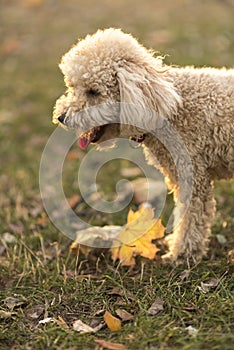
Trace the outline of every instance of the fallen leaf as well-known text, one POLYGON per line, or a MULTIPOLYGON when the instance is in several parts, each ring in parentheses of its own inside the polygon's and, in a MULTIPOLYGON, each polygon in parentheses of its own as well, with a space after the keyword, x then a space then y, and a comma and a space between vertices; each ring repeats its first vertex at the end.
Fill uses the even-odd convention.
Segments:
POLYGON ((142 206, 137 212, 129 211, 128 216, 128 221, 118 236, 118 240, 122 243, 119 247, 115 247, 111 248, 111 251, 113 260, 119 259, 121 264, 127 266, 131 266, 135 264, 135 256, 140 255, 146 258, 150 259, 154 259, 156 254, 159 250, 154 243, 151 242, 154 240, 163 237, 165 229, 159 220, 154 219, 154 210, 147 206, 142 206))
POLYGON ((17 241, 15 236, 12 234, 8 232, 4 232, 1 239, 3 242, 3 243, 7 243, 11 244, 12 243, 16 243, 16 241, 17 241))
POLYGON ((112 332, 117 331, 119 331, 121 328, 121 321, 117 318, 113 316, 110 312, 106 311, 104 315, 104 320, 108 327, 112 332))
MULTIPOLYGON (((95 329, 97 328, 95 327, 100 327, 100 329, 105 326, 105 323, 104 322, 100 322, 100 319, 96 318, 94 318, 90 321, 90 325, 89 323, 90 327, 91 327, 95 329)), ((105 312, 101 313, 104 314, 104 313, 105 312)))
POLYGON ((54 318, 52 317, 47 317, 45 318, 41 320, 40 320, 38 324, 43 324, 50 323, 54 322, 54 318))
POLYGON ((69 329, 69 327, 67 323, 65 321, 61 316, 58 316, 58 319, 54 319, 54 323, 55 322, 60 326, 65 329, 69 329))
POLYGON ((74 195, 67 200, 69 205, 72 209, 75 209, 79 202, 81 198, 79 195, 74 195))
POLYGON ((122 321, 128 321, 134 319, 134 316, 125 310, 123 309, 118 309, 115 311, 118 316, 119 316, 122 321))
POLYGON ((116 301, 116 304, 120 306, 125 306, 129 304, 129 301, 123 300, 122 298, 118 297, 116 301))
POLYGON ((14 314, 12 312, 3 310, 0 310, 0 318, 9 318, 14 314))
POLYGON ((23 295, 17 294, 13 294, 13 296, 8 297, 3 300, 4 304, 11 310, 12 310, 16 307, 18 307, 24 305, 26 303, 26 299, 23 295))
POLYGON ((103 247, 104 244, 106 248, 107 247, 111 247, 113 240, 115 240, 122 228, 121 226, 117 226, 111 225, 112 226, 107 226, 101 227, 97 226, 93 226, 86 229, 80 230, 76 233, 76 239, 71 243, 70 248, 76 255, 80 250, 86 257, 89 253, 93 248, 94 247, 98 248, 99 247, 103 247))
POLYGON ((198 289, 204 294, 208 293, 211 289, 213 289, 217 287, 220 281, 217 279, 212 279, 212 280, 205 282, 201 282, 201 286, 198 286, 198 289))
MULTIPOLYGON (((192 305, 188 305, 187 307, 186 305, 182 307, 182 311, 183 310, 190 312, 197 312, 198 311, 196 307, 197 306, 192 305)), ((180 308, 181 310, 181 307, 177 307, 180 308)), ((176 307, 174 306, 173 306, 174 308, 176 307)))
POLYGON ((89 333, 93 332, 93 328, 86 324, 80 320, 76 320, 73 324, 73 330, 77 331, 81 333, 89 333))
POLYGON ((111 295, 116 295, 123 296, 124 294, 124 290, 123 292, 122 288, 115 286, 116 287, 112 287, 114 288, 106 294, 111 295))
POLYGON ((105 323, 101 323, 95 327, 91 327, 80 320, 76 320, 73 324, 73 330, 74 330, 81 333, 94 333, 98 331, 102 328, 103 328, 104 324, 105 323))
POLYGON ((127 297, 129 299, 133 300, 133 296, 128 290, 115 286, 112 290, 107 293, 109 295, 117 295, 123 297, 127 297))
POLYGON ((185 280, 187 280, 190 274, 190 270, 186 269, 187 270, 182 271, 179 276, 180 280, 183 282, 185 280))
POLYGON ((42 314, 44 310, 44 306, 39 304, 37 305, 35 305, 31 306, 25 310, 25 314, 28 318, 33 319, 38 319, 42 314))
POLYGON ((226 237, 225 236, 221 234, 217 234, 216 237, 217 241, 222 245, 226 243, 227 241, 226 237))
POLYGON ((135 256, 138 255, 150 259, 154 259, 156 254, 159 250, 153 242, 156 239, 163 237, 165 229, 159 220, 154 219, 154 209, 145 204, 137 212, 129 211, 127 224, 123 227, 119 226, 105 226, 103 227, 95 226, 80 230, 77 232, 75 241, 71 244, 70 249, 77 254, 80 250, 86 257, 93 249, 93 247, 98 248, 107 248, 112 247, 111 250, 113 260, 119 259, 121 264, 127 266, 135 265, 135 256))
POLYGON ((196 330, 196 328, 192 326, 188 326, 187 328, 186 326, 186 330, 187 330, 189 335, 194 336, 194 337, 197 336, 198 330, 197 328, 196 330))
POLYGON ((123 344, 119 343, 115 343, 108 341, 100 339, 96 339, 95 342, 105 349, 114 350, 127 350, 127 347, 123 344))
POLYGON ((158 298, 155 301, 148 310, 147 313, 148 315, 152 315, 153 316, 157 314, 161 311, 164 310, 164 301, 162 299, 158 298))
POLYGON ((48 224, 49 220, 47 216, 43 213, 42 213, 41 217, 40 217, 36 220, 36 224, 41 225, 39 226, 44 226, 48 224))
POLYGON ((89 254, 93 249, 93 247, 91 246, 78 244, 77 241, 75 241, 70 245, 70 249, 74 254, 79 255, 79 251, 80 252, 86 257, 84 258, 87 258, 89 254))

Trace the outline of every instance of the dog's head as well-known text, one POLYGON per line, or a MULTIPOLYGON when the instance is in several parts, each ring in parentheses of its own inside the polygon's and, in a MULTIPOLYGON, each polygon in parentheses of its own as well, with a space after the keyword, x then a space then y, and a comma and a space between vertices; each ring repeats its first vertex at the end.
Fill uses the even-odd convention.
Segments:
POLYGON ((163 66, 161 57, 153 57, 153 52, 147 50, 130 35, 124 33, 119 29, 110 28, 96 33, 80 41, 63 56, 60 67, 63 73, 67 90, 57 101, 54 109, 53 122, 77 129, 80 136, 80 146, 84 149, 91 143, 99 143, 108 139, 117 137, 121 134, 126 137, 131 137, 141 143, 144 139, 143 135, 157 128, 157 120, 175 114, 180 100, 171 80, 168 67, 163 66), (145 114, 146 110, 150 111, 146 119, 145 114))

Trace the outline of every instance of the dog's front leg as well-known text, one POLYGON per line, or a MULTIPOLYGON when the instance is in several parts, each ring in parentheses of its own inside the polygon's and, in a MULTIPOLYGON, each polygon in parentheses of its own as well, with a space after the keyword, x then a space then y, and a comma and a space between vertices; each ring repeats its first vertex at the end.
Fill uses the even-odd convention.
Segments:
MULTIPOLYGON (((179 262, 189 260, 196 262, 200 261, 204 254, 207 252, 208 240, 211 233, 211 225, 215 211, 215 200, 214 200, 212 184, 207 173, 202 174, 199 170, 199 175, 195 173, 192 197, 190 203, 182 219, 177 217, 175 219, 173 233, 166 238, 166 242, 170 251, 162 257, 165 262, 179 262)), ((175 201, 179 201, 180 193, 180 188, 174 192, 175 201)), ((182 214, 178 211, 178 215, 182 214)))

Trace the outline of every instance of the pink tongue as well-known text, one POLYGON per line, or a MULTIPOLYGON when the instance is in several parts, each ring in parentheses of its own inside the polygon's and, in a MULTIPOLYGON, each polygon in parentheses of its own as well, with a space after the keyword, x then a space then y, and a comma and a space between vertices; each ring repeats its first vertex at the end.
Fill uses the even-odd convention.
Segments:
POLYGON ((82 150, 86 150, 87 146, 88 147, 91 142, 91 138, 84 137, 80 137, 78 143, 80 147, 82 150))

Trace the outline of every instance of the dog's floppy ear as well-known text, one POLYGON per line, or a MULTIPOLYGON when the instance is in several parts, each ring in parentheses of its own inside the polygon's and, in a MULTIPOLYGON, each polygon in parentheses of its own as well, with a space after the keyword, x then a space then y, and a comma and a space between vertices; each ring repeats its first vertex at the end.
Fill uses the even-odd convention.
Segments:
POLYGON ((149 64, 139 65, 133 62, 124 62, 124 65, 118 68, 117 73, 117 77, 119 84, 121 106, 120 123, 130 124, 129 121, 133 120, 132 114, 136 115, 136 109, 140 109, 140 113, 147 110, 151 115, 147 121, 146 127, 154 130, 157 126, 157 122, 162 118, 167 118, 176 113, 178 106, 181 102, 180 96, 177 93, 172 81, 169 79, 168 68, 165 68, 160 65, 161 60, 155 59, 155 67, 149 64), (131 113, 127 111, 132 104, 131 113), (150 119, 151 125, 147 124, 150 119), (134 109, 135 113, 132 113, 134 109))

